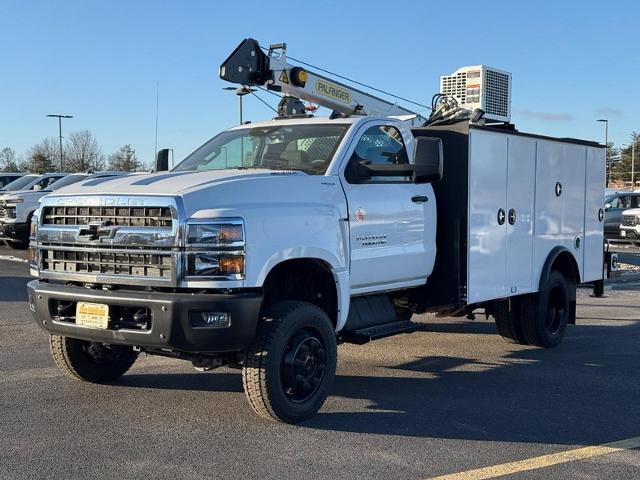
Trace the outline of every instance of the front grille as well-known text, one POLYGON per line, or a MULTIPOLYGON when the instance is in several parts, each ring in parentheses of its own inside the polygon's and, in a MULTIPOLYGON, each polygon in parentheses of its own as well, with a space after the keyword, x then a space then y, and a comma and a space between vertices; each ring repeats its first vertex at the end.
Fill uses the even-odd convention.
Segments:
POLYGON ((37 236, 37 262, 41 278, 100 284, 131 284, 143 286, 159 286, 176 285, 179 274, 178 210, 174 200, 169 198, 136 196, 130 197, 106 196, 80 196, 72 199, 52 197, 45 197, 42 204, 37 236))
POLYGON ((42 269, 53 272, 62 272, 78 274, 105 275, 118 275, 133 276, 160 279, 171 279, 173 258, 170 252, 162 253, 143 253, 135 251, 117 251, 65 250, 52 250, 45 247, 41 252, 42 269))
POLYGON ((637 224, 635 216, 630 216, 626 215, 624 216, 623 217, 622 226, 628 226, 632 227, 636 225, 637 224))
POLYGON ((108 226, 149 227, 170 228, 172 224, 172 216, 170 207, 121 207, 87 206, 74 207, 66 206, 51 206, 43 208, 42 225, 87 225, 97 223, 108 226))
POLYGON ((12 218, 12 219, 16 218, 16 207, 14 206, 0 206, 0 218, 12 218))

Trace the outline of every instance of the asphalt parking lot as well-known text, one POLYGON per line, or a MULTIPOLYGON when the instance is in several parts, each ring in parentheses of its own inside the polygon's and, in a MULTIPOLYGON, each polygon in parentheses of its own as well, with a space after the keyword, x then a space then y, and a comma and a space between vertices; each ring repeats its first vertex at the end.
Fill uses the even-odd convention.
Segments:
MULTIPOLYGON (((0 479, 66 478, 167 478, 178 479, 227 478, 339 478, 422 479, 446 475, 449 480, 468 478, 638 479, 640 470, 640 284, 633 279, 607 287, 606 298, 591 298, 587 289, 579 290, 578 325, 570 328, 564 343, 554 351, 506 344, 496 333, 493 322, 479 316, 475 321, 419 316, 423 330, 360 346, 344 345, 339 348, 339 370, 332 394, 318 416, 299 426, 273 424, 255 416, 245 400, 238 371, 225 368, 200 374, 187 363, 156 357, 142 357, 116 385, 98 386, 70 380, 55 368, 49 355, 46 335, 32 322, 26 301, 27 264, 0 258, 0 479)), ((1 255, 17 253, 0 247, 1 255)))

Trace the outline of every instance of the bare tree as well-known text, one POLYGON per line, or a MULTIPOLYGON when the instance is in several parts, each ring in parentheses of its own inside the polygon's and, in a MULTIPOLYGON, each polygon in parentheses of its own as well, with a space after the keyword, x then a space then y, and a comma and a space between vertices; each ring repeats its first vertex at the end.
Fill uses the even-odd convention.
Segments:
POLYGON ((108 161, 110 170, 119 171, 140 171, 143 166, 136 156, 133 149, 129 143, 119 148, 119 150, 110 155, 108 161))
POLYGON ((86 130, 82 130, 70 133, 66 143, 64 155, 65 155, 65 163, 64 167, 66 171, 85 172, 91 170, 96 171, 104 168, 104 160, 101 154, 101 150, 97 141, 90 131, 86 130))
POLYGON ((20 160, 17 156, 14 150, 9 147, 4 147, 0 152, 0 169, 5 172, 19 172, 21 169, 20 160))

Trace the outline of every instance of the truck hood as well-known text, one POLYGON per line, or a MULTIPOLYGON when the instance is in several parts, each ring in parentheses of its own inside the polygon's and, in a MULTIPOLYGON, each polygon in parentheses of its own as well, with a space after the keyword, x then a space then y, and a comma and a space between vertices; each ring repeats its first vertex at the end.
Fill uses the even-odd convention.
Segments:
POLYGON ((623 210, 622 215, 630 216, 634 215, 636 216, 640 216, 640 208, 633 208, 631 209, 623 210))
POLYGON ((0 201, 5 201, 9 200, 22 199, 26 201, 31 198, 38 198, 53 192, 41 191, 26 190, 24 191, 19 191, 7 192, 1 195, 0 196, 0 201))
POLYGON ((289 208, 302 208, 306 211, 339 211, 340 218, 347 218, 346 202, 340 181, 337 177, 310 175, 296 171, 262 170, 251 170, 225 170, 202 172, 167 172, 155 174, 124 177, 98 178, 72 185, 47 196, 53 203, 55 198, 98 195, 103 196, 115 195, 131 197, 138 195, 148 197, 158 196, 181 197, 181 204, 187 218, 208 218, 224 216, 246 216, 249 210, 255 212, 266 208, 277 211, 289 208))
POLYGON ((251 179, 288 176, 308 176, 303 172, 260 169, 241 170, 237 169, 206 171, 166 172, 144 175, 137 175, 118 177, 97 178, 71 185, 54 192, 55 196, 98 194, 108 195, 112 194, 145 195, 179 195, 198 190, 205 189, 217 184, 231 182, 243 179, 251 179))

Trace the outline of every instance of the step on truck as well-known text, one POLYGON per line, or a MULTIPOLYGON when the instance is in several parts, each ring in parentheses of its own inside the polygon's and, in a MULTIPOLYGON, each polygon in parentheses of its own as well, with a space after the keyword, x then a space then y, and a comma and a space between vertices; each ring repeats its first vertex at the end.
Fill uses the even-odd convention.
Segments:
POLYGON ((240 125, 214 136, 168 172, 164 152, 159 153, 157 173, 99 180, 100 185, 79 185, 45 198, 31 225, 34 280, 28 284, 29 305, 37 324, 49 333, 54 362, 70 376, 95 384, 115 381, 133 365, 140 352, 188 360, 201 371, 225 365, 241 369, 243 385, 251 407, 262 417, 296 423, 315 414, 329 393, 336 369, 338 343, 360 343, 417 329, 410 316, 430 311, 451 316, 471 316, 477 309, 495 318, 498 332, 510 342, 547 348, 557 346, 576 317, 576 285, 603 280, 604 148, 597 143, 522 133, 509 124, 485 122, 482 109, 467 110, 452 96, 439 95, 428 120, 382 99, 288 63, 284 44, 265 51, 254 40, 243 41, 221 66, 220 77, 241 86, 261 86, 283 96, 274 120, 240 125), (333 109, 329 117, 311 117, 302 99, 333 109))

